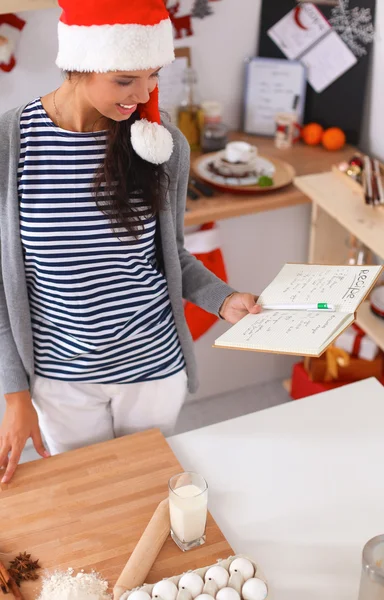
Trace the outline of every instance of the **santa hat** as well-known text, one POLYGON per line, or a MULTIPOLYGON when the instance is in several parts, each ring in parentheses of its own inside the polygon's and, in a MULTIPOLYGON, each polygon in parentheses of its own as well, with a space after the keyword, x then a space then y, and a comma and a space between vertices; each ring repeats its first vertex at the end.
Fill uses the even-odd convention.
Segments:
MULTIPOLYGON (((163 0, 58 0, 63 10, 58 27, 59 43, 59 50, 56 62, 57 66, 66 71, 89 72, 128 71, 155 69, 171 63, 174 59, 173 31, 171 22, 163 0)), ((155 164, 165 163, 170 157, 173 149, 173 140, 169 131, 161 125, 157 86, 147 103, 138 105, 140 119, 133 124, 131 130, 132 145, 137 154, 145 160, 155 164)))

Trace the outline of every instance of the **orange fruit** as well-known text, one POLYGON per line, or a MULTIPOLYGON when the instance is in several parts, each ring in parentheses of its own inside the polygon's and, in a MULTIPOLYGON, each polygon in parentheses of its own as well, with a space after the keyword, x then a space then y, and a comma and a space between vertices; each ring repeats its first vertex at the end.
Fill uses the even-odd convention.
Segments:
POLYGON ((344 146, 346 142, 346 135, 340 128, 334 127, 326 130, 323 135, 322 141, 323 145, 326 149, 330 151, 334 151, 341 150, 344 146))
POLYGON ((318 145, 321 143, 324 130, 322 126, 316 123, 311 123, 307 125, 302 129, 302 138, 304 142, 308 145, 313 146, 318 145))

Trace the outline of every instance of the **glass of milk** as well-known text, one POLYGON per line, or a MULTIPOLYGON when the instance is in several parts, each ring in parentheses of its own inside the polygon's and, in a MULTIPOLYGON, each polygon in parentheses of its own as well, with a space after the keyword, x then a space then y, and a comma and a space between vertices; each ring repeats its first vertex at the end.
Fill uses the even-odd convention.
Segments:
POLYGON ((207 483, 201 475, 191 472, 185 472, 172 477, 169 481, 169 496, 171 531, 171 536, 181 550, 186 551, 199 546, 205 543, 206 537, 205 532, 206 528, 208 496, 208 487, 207 483))
POLYGON ((380 535, 369 541, 364 548, 362 560, 362 574, 359 598, 359 600, 384 600, 384 535, 380 535))

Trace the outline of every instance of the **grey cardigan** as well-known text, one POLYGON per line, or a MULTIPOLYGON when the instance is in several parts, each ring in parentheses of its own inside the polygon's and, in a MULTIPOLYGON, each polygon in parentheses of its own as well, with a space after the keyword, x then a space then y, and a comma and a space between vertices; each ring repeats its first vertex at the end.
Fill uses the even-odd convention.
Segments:
MULTIPOLYGON (((33 338, 19 222, 19 205, 17 183, 17 176, 20 148, 20 116, 24 107, 9 111, 0 117, 0 251, 1 259, 0 282, 0 383, 4 394, 29 389, 34 370, 33 338)), ((174 317, 187 368, 189 391, 196 391, 198 384, 192 339, 184 317, 183 298, 214 314, 218 314, 219 309, 224 300, 233 290, 210 272, 184 248, 184 216, 190 165, 190 152, 188 143, 179 130, 169 124, 165 124, 172 134, 174 141, 174 151, 167 165, 170 178, 170 186, 167 203, 159 215, 160 230, 165 273, 174 317)))

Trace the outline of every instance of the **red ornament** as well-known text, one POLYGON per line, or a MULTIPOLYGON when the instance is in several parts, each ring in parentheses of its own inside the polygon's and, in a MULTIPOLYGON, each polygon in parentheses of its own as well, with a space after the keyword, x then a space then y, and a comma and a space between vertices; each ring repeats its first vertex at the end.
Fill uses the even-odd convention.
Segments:
POLYGON ((21 32, 25 25, 25 21, 21 19, 14 14, 6 14, 0 15, 0 38, 2 42, 0 46, 0 69, 5 72, 10 72, 15 67, 16 63, 15 57, 13 53, 14 48, 14 44, 10 41, 9 36, 10 31, 15 30, 21 32))
POLYGON ((174 26, 176 34, 175 36, 177 40, 184 37, 192 36, 193 34, 191 14, 180 17, 176 16, 179 10, 180 6, 180 2, 177 2, 176 4, 167 8, 171 20, 174 26))
POLYGON ((354 156, 350 162, 350 165, 353 166, 357 166, 361 169, 363 169, 364 165, 363 161, 360 156, 354 156))

